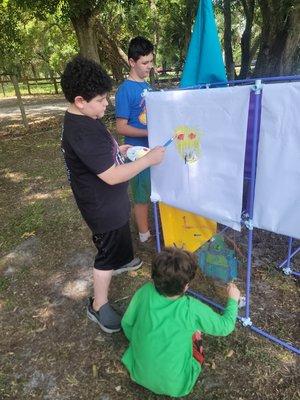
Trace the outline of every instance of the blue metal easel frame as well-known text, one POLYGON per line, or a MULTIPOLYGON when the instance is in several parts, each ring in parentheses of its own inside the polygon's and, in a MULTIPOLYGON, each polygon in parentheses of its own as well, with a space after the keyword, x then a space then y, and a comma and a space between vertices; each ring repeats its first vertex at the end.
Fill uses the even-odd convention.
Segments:
MULTIPOLYGON (((199 89, 203 89, 215 87, 224 87, 236 85, 253 85, 252 89, 254 92, 254 107, 253 142, 251 165, 250 188, 249 187, 247 210, 243 214, 243 221, 248 231, 248 244, 247 261, 246 284, 245 309, 245 313, 244 317, 238 316, 238 320, 246 327, 266 338, 294 353, 300 355, 300 349, 289 343, 280 339, 264 330, 254 325, 251 320, 250 311, 251 282, 252 264, 253 236, 253 223, 252 225, 255 191, 256 169, 256 164, 258 147, 260 124, 260 118, 262 91, 262 83, 270 83, 290 81, 296 81, 300 80, 300 75, 296 76, 273 77, 257 79, 237 80, 226 82, 207 84, 202 84, 195 86, 176 90, 199 89)), ((300 251, 300 247, 292 252, 292 238, 289 238, 288 249, 288 256, 286 260, 277 267, 283 270, 287 275, 292 274, 298 278, 300 273, 290 270, 290 264, 291 258, 300 251)), ((154 210, 154 215, 156 234, 156 239, 157 251, 161 252, 161 245, 157 202, 153 202, 154 210)), ((194 297, 199 299, 223 311, 224 307, 199 293, 190 289, 188 293, 194 297)))
POLYGON ((288 239, 288 252, 287 257, 281 264, 277 266, 277 269, 281 270, 285 275, 292 275, 297 278, 299 278, 300 277, 300 273, 296 271, 294 271, 291 267, 291 261, 294 256, 298 253, 300 252, 300 246, 293 250, 292 247, 293 239, 294 238, 290 237, 288 239))

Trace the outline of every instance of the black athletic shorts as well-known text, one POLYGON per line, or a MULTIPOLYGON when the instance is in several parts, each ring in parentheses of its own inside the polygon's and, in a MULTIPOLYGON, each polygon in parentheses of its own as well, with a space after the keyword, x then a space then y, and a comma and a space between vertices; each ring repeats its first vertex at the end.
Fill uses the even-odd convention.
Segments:
POLYGON ((95 258, 94 268, 101 270, 115 270, 119 268, 132 261, 134 257, 129 222, 128 222, 123 226, 115 230, 108 232, 93 235, 93 242, 97 248, 98 252, 95 258))

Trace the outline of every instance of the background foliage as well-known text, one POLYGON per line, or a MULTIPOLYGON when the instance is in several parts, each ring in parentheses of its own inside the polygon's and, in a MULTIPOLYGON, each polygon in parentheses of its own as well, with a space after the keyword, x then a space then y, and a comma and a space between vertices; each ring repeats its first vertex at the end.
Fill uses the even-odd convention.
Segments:
MULTIPOLYGON (((7 74, 16 73, 20 76, 43 77, 61 73, 67 60, 78 52, 99 62, 112 74, 117 81, 122 80, 127 69, 126 54, 128 43, 133 36, 142 35, 149 38, 156 46, 156 65, 165 68, 182 68, 199 0, 50 0, 46 2, 39 0, 2 0, 0 6, 0 73, 7 74)), ((252 75, 279 75, 299 72, 300 16, 300 5, 294 0, 214 0, 215 13, 228 74, 242 78, 252 75)))

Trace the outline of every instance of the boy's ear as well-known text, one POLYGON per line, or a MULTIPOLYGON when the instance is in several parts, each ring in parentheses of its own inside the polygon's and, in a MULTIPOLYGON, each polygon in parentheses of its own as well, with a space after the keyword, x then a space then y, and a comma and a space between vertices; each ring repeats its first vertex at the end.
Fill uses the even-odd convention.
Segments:
POLYGON ((135 61, 131 58, 129 58, 128 61, 130 67, 133 68, 135 65, 135 61))
POLYGON ((82 96, 76 96, 74 100, 74 103, 77 108, 81 109, 85 106, 84 105, 86 102, 82 96))

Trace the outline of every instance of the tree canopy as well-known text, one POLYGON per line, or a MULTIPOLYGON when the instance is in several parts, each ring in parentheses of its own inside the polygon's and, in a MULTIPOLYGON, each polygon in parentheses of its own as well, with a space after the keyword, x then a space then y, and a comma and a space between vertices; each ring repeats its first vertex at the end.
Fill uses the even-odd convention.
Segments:
MULTIPOLYGON (((126 54, 128 42, 133 36, 140 35, 148 37, 156 46, 156 66, 182 68, 199 0, 47 0, 2 0, 0 7, 0 73, 8 74, 12 71, 20 75, 48 76, 61 73, 66 61, 78 52, 101 63, 114 77, 117 81, 122 80, 127 69, 126 54)), ((279 75, 299 73, 300 15, 300 4, 294 0, 214 0, 215 12, 220 38, 224 51, 227 72, 229 77, 244 78, 250 76, 279 75)))

